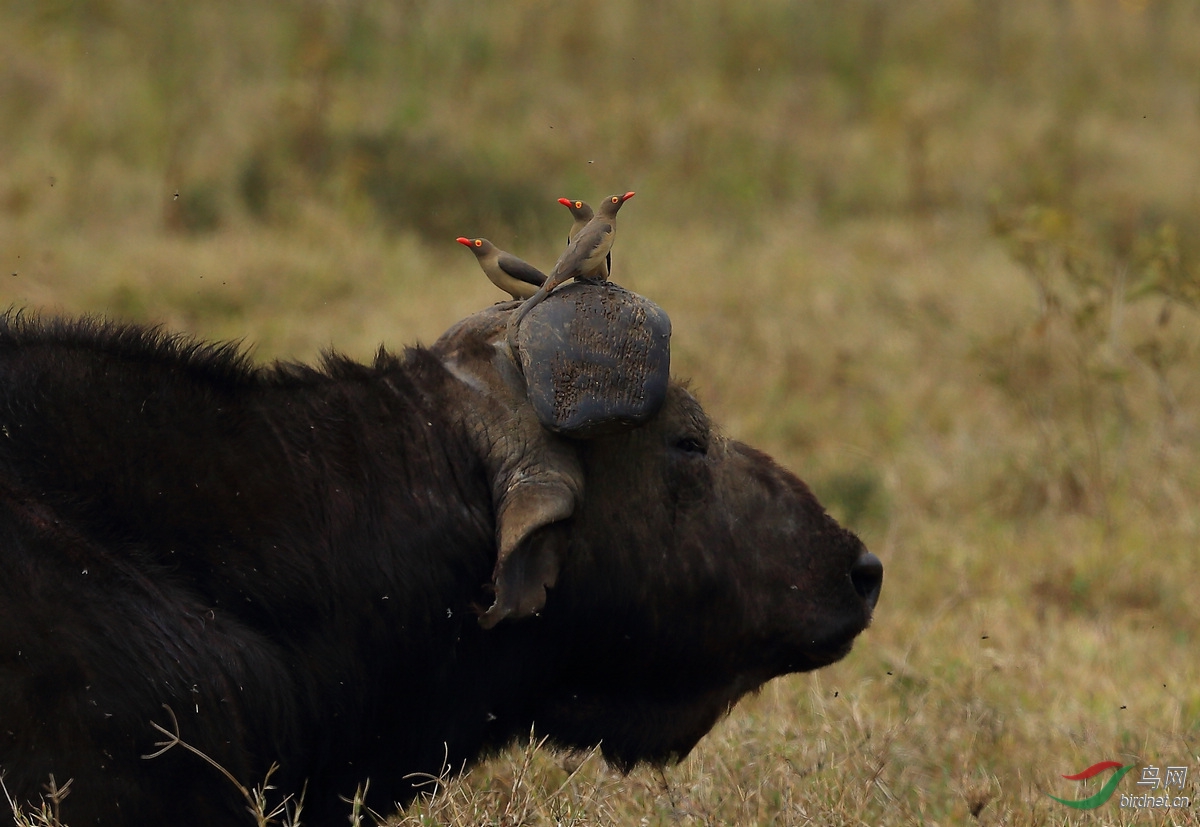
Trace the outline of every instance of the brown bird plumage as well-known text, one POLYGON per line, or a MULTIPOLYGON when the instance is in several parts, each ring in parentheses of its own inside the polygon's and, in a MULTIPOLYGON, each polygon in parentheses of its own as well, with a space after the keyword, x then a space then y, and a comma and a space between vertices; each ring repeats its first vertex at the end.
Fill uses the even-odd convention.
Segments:
POLYGON ((492 283, 511 295, 513 299, 530 299, 546 281, 547 276, 535 267, 515 256, 498 248, 487 239, 459 237, 455 241, 468 247, 475 255, 482 270, 492 283))
MULTIPOLYGON (((594 217, 594 213, 590 205, 583 201, 564 198, 557 199, 559 203, 567 207, 571 213, 574 220, 569 232, 567 241, 568 245, 576 236, 594 217)), ((609 277, 611 277, 611 251, 606 255, 605 262, 609 277)))
POLYGON ((606 199, 592 219, 576 233, 554 267, 543 288, 548 292, 571 278, 581 278, 587 280, 603 280, 608 277, 606 259, 611 249, 615 233, 615 221, 617 213, 625 201, 634 196, 632 190, 622 195, 613 195, 606 199))
POLYGON ((615 234, 615 219, 617 213, 625 201, 634 196, 636 192, 630 191, 620 195, 613 195, 606 199, 592 219, 575 234, 549 276, 533 296, 522 304, 509 323, 509 345, 514 348, 516 330, 525 316, 559 285, 571 279, 599 282, 608 279, 607 258, 611 250, 615 234))

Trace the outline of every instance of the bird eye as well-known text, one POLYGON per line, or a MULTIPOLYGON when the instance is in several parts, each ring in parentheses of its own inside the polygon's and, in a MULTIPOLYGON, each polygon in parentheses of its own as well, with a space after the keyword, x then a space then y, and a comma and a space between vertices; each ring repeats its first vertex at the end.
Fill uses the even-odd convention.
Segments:
POLYGON ((581 201, 577 201, 573 203, 576 209, 580 209, 582 207, 582 203, 581 201))
POLYGON ((482 245, 482 240, 480 239, 476 239, 473 244, 477 247, 481 247, 482 245))
POLYGON ((616 196, 613 196, 610 200, 614 204, 619 202, 620 198, 616 196))

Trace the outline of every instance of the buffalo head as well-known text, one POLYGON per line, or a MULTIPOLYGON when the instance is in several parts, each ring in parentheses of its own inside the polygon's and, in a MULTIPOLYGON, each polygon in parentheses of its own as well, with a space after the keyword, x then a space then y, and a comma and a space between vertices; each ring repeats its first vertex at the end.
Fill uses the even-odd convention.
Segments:
POLYGON ((854 535, 834 522, 802 481, 754 448, 723 436, 685 385, 667 380, 665 349, 670 325, 653 305, 614 286, 577 284, 556 292, 526 320, 535 334, 505 337, 513 304, 499 304, 449 330, 432 349, 462 385, 458 405, 467 431, 490 465, 498 547, 494 602, 479 621, 497 634, 535 640, 546 659, 535 721, 559 744, 582 747, 602 743, 606 757, 621 766, 681 757, 739 697, 775 676, 815 669, 841 659, 868 624, 881 589, 883 564, 854 535), (547 370, 545 361, 577 362, 605 362, 584 381, 571 369, 547 370), (589 387, 587 411, 555 403, 576 393, 581 382, 589 387), (623 295, 635 307, 597 311, 623 295))

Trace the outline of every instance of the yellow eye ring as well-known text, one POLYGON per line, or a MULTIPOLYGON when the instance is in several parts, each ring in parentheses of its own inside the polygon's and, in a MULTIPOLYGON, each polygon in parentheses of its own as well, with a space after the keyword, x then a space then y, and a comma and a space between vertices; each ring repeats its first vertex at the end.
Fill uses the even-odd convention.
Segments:
POLYGON ((614 204, 619 202, 620 198, 617 196, 612 196, 610 200, 614 204))
POLYGON ((474 242, 474 246, 479 247, 483 246, 482 245, 482 240, 477 238, 474 242))
POLYGON ((582 202, 580 201, 576 201, 575 200, 574 205, 576 209, 580 209, 582 206, 582 202))

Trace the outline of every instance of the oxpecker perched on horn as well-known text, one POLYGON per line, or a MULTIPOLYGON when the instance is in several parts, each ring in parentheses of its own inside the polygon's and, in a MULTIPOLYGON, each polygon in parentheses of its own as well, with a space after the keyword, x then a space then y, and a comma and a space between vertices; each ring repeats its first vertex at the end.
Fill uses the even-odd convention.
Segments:
POLYGON ((470 249, 475 255, 482 270, 493 284, 511 295, 514 300, 530 299, 546 281, 546 275, 536 268, 523 260, 498 248, 487 239, 459 237, 455 240, 470 249))
POLYGON ((615 218, 623 203, 634 196, 636 192, 630 191, 620 195, 613 195, 607 198, 592 219, 577 232, 545 281, 537 292, 521 306, 510 323, 510 346, 514 340, 511 334, 526 315, 554 289, 570 279, 595 282, 605 281, 608 277, 607 258, 611 250, 615 235, 615 218))
POLYGON ((613 195, 606 199, 592 219, 576 233, 555 266, 543 287, 548 292, 564 282, 574 278, 595 281, 601 281, 607 278, 606 258, 611 250, 615 235, 615 221, 617 213, 625 201, 636 194, 631 191, 621 195, 613 195))
MULTIPOLYGON (((558 203, 566 206, 571 213, 574 221, 569 231, 567 240, 568 245, 578 234, 594 217, 594 213, 590 205, 581 200, 574 200, 563 197, 558 199, 558 203)), ((611 250, 606 256, 605 264, 611 278, 611 250)))

